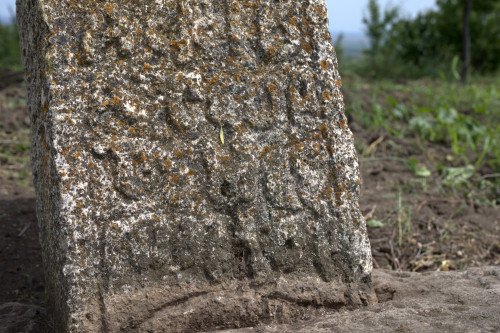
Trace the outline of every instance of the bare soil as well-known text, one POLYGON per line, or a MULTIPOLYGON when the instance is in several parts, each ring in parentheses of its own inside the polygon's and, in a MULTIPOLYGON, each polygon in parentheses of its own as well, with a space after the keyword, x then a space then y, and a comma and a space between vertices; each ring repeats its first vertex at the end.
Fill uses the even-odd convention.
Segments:
MULTIPOLYGON (((465 193, 448 191, 442 185, 442 181, 436 172, 424 180, 418 179, 399 158, 414 158, 430 168, 434 159, 451 154, 451 148, 419 141, 413 138, 396 138, 384 133, 376 133, 363 129, 355 119, 350 119, 350 125, 357 141, 370 149, 370 155, 360 157, 363 186, 360 205, 367 221, 378 220, 384 225, 368 227, 375 267, 399 271, 430 272, 440 270, 464 270, 470 267, 500 265, 500 207, 481 205, 474 201, 466 199, 465 193)), ((39 244, 34 194, 29 163, 29 119, 25 101, 24 88, 17 75, 1 72, 0 78, 0 179, 0 303, 15 302, 44 306, 44 277, 39 244)), ((346 94, 346 104, 353 97, 346 94)))

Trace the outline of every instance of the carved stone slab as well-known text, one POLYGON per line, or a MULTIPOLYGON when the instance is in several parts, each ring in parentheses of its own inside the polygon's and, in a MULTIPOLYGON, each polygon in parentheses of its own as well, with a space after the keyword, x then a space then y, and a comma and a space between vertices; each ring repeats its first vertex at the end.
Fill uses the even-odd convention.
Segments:
POLYGON ((118 1, 26 0, 16 2, 32 125, 32 160, 47 286, 48 306, 59 332, 174 332, 250 326, 262 322, 289 322, 343 307, 372 303, 376 300, 371 285, 371 258, 365 223, 358 207, 359 173, 352 135, 346 124, 335 55, 330 41, 324 0, 277 1, 195 0, 118 1))

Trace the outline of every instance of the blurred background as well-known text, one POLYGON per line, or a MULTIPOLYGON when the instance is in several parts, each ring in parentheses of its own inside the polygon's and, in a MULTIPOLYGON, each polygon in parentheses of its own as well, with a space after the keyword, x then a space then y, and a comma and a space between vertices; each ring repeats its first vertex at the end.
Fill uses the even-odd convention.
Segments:
MULTIPOLYGON (((402 1, 372 0, 327 0, 330 29, 339 63, 346 112, 359 155, 362 183, 360 206, 367 222, 375 268, 415 271, 463 269, 467 267, 500 263, 500 0, 410 0, 402 1)), ((17 301, 43 303, 43 283, 29 155, 30 135, 17 31, 14 18, 15 0, 0 0, 0 266, 0 280, 4 282, 0 290, 0 301, 17 301)))

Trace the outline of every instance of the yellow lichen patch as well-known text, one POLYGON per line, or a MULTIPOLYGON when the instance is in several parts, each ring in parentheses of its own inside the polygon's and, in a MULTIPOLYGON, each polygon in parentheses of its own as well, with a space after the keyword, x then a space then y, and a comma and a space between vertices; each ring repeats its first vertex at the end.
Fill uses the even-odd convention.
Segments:
POLYGON ((277 48, 273 46, 270 46, 270 47, 266 49, 266 56, 270 58, 274 58, 272 57, 276 56, 277 52, 277 48))
POLYGON ((173 52, 179 52, 181 47, 183 47, 187 45, 188 44, 188 40, 187 39, 183 39, 180 41, 171 41, 170 46, 173 52))
POLYGON ((144 65, 144 69, 147 73, 148 72, 153 68, 149 63, 145 63, 144 65))
POLYGON ((248 8, 250 8, 259 9, 260 7, 260 3, 257 2, 253 2, 247 1, 242 5, 248 8))
POLYGON ((327 70, 329 67, 329 62, 326 60, 321 60, 320 63, 320 65, 323 70, 327 70))
POLYGON ((307 42, 303 42, 301 46, 303 50, 307 52, 307 53, 311 53, 313 50, 312 46, 308 43, 307 42))
POLYGON ((180 150, 178 150, 173 153, 177 156, 176 157, 180 158, 184 153, 180 150))
POLYGON ((327 102, 330 101, 331 101, 331 96, 329 92, 328 91, 324 91, 326 92, 323 92, 322 96, 322 100, 327 102))
POLYGON ((110 102, 111 104, 119 106, 123 105, 123 103, 116 94, 110 102))
POLYGON ((178 183, 180 178, 179 175, 175 174, 171 176, 170 181, 173 183, 178 183))
POLYGON ((167 158, 166 160, 161 163, 162 168, 164 171, 168 171, 170 168, 172 164, 172 161, 171 160, 167 158))
POLYGON ((111 14, 113 10, 117 5, 115 4, 106 3, 108 4, 104 5, 104 9, 108 15, 112 15, 111 14))
POLYGON ((271 146, 267 146, 262 149, 260 154, 260 158, 263 158, 270 153, 273 149, 271 146))
POLYGON ((294 147, 296 151, 301 152, 304 148, 305 144, 304 146, 304 143, 301 142, 296 144, 295 143, 294 147))
POLYGON ((178 202, 178 197, 179 199, 178 195, 174 195, 172 198, 173 202, 176 203, 178 202))
POLYGON ((277 93, 277 88, 275 84, 271 83, 268 85, 268 89, 269 93, 273 94, 274 95, 278 94, 277 93))
POLYGON ((321 133, 324 138, 328 137, 328 127, 324 124, 322 125, 320 125, 318 129, 320 133, 321 133))
POLYGON ((315 154, 319 154, 321 150, 321 147, 319 143, 318 142, 314 142, 313 145, 313 151, 315 154))
POLYGON ((338 121, 338 123, 345 131, 347 128, 347 126, 345 121, 338 121))
POLYGON ((209 87, 215 85, 219 83, 219 78, 217 76, 213 76, 213 78, 212 76, 208 82, 208 85, 209 87))

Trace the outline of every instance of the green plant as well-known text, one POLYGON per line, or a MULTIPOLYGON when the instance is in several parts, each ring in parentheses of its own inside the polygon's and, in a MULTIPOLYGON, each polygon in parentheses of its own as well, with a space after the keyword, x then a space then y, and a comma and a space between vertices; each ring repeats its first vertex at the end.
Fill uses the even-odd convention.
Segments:
POLYGON ((379 139, 368 143, 358 141, 357 146, 364 157, 363 162, 381 159, 395 159, 405 164, 415 177, 407 186, 420 186, 425 191, 427 187, 426 178, 435 177, 434 170, 438 169, 441 180, 439 183, 456 193, 461 192, 470 199, 484 204, 493 205, 500 202, 499 198, 500 178, 494 175, 500 174, 500 99, 500 77, 475 77, 471 79, 469 85, 463 86, 457 83, 437 80, 415 81, 402 84, 387 80, 368 81, 359 77, 344 79, 344 90, 346 94, 346 112, 366 130, 376 132, 379 139), (430 142, 433 147, 442 146, 446 154, 441 154, 428 161, 411 157, 402 158, 404 153, 426 154, 430 142), (453 168, 464 171, 467 179, 461 182, 451 176, 453 168), (391 151, 392 157, 379 156, 380 146, 391 151), (401 140, 407 145, 401 146, 401 140), (402 139, 394 140, 394 136, 402 139))
POLYGON ((401 189, 399 189, 396 196, 397 200, 396 221, 398 228, 398 240, 397 242, 398 246, 402 246, 403 242, 404 236, 411 237, 412 233, 411 227, 412 207, 407 205, 403 205, 403 201, 401 189))
POLYGON ((14 17, 10 24, 6 24, 0 23, 0 68, 9 68, 18 70, 22 70, 21 57, 19 43, 19 38, 16 21, 14 17))

